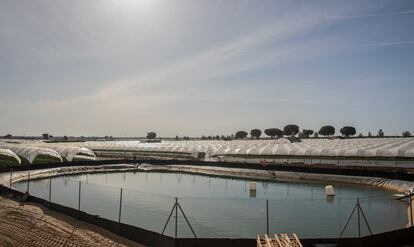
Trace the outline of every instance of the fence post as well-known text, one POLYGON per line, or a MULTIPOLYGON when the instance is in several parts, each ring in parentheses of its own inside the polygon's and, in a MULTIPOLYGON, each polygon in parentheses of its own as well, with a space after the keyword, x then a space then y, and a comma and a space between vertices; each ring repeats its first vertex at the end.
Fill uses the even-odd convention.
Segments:
POLYGON ((268 199, 266 199, 266 230, 268 236, 269 234, 269 212, 268 199))
POLYGON ((413 219, 413 214, 412 199, 412 191, 410 191, 409 194, 409 205, 410 211, 411 227, 412 227, 414 226, 413 219))
POLYGON ((122 205, 123 190, 123 188, 121 188, 120 193, 120 198, 119 213, 119 223, 121 223, 121 219, 122 205))
POLYGON ((49 180, 49 202, 51 202, 51 194, 52 188, 51 190, 52 185, 52 181, 50 177, 49 180))
POLYGON ((30 171, 28 171, 28 175, 26 176, 28 176, 27 185, 27 191, 29 194, 30 188, 30 171))
POLYGON ((361 237, 361 233, 360 220, 360 211, 359 196, 357 199, 357 204, 358 208, 357 209, 358 225, 358 235, 359 239, 361 237))
POLYGON ((177 208, 178 202, 178 198, 175 198, 176 211, 175 212, 175 238, 177 238, 178 232, 178 206, 177 208))
POLYGON ((81 198, 81 181, 79 181, 79 186, 78 201, 78 209, 80 212, 81 198))

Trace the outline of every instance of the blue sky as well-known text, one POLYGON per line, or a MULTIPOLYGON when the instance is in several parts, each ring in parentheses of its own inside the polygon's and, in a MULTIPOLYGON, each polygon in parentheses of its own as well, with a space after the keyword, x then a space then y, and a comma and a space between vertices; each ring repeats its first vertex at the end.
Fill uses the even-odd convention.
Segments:
POLYGON ((331 124, 338 129, 345 125, 354 125, 359 133, 377 132, 381 127, 386 134, 400 134, 404 130, 414 131, 414 80, 414 0, 370 1, 316 1, 172 0, 96 0, 92 1, 38 0, 27 1, 1 0, 0 5, 0 134, 37 135, 46 132, 56 135, 94 135, 139 136, 153 130, 162 136, 189 135, 230 134, 240 129, 280 127, 293 122, 303 128, 319 129, 320 125, 331 124))

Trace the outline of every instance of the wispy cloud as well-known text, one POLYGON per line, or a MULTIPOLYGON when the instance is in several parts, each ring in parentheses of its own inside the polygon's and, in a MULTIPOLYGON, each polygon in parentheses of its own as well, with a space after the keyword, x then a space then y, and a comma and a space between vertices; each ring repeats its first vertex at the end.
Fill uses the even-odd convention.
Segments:
POLYGON ((386 42, 376 43, 362 44, 358 44, 354 46, 356 47, 374 47, 391 46, 395 46, 408 45, 412 45, 414 44, 414 40, 409 40, 408 41, 404 41, 386 42))
POLYGON ((343 19, 362 18, 381 17, 391 16, 395 16, 408 15, 414 14, 414 9, 410 10, 407 10, 396 12, 385 13, 373 14, 352 15, 343 15, 329 16, 325 18, 329 19, 343 19))

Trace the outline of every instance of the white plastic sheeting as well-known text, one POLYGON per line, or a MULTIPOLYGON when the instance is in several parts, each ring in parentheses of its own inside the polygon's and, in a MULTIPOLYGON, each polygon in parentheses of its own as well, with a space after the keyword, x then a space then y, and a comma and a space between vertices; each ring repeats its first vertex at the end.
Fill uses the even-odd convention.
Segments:
POLYGON ((292 143, 288 141, 274 140, 246 140, 224 141, 168 141, 160 143, 141 143, 137 141, 86 142, 87 143, 78 143, 78 145, 94 150, 121 151, 119 150, 142 151, 167 152, 178 152, 189 153, 204 152, 209 156, 216 156, 233 154, 244 155, 278 155, 301 156, 329 156, 334 157, 338 156, 347 157, 399 157, 414 158, 414 138, 357 138, 355 139, 336 139, 332 140, 326 139, 306 139, 301 142, 296 142, 292 143))
POLYGON ((55 151, 51 149, 40 147, 30 145, 14 144, 0 143, 0 148, 8 149, 12 151, 19 156, 24 158, 30 162, 31 163, 35 160, 37 156, 41 155, 45 155, 57 158, 61 161, 63 161, 61 156, 55 151))
POLYGON ((14 158, 18 164, 21 164, 21 160, 15 153, 8 149, 4 149, 0 148, 0 156, 6 156, 12 158, 14 158))
POLYGON ((47 145, 42 145, 42 147, 54 150, 58 153, 68 161, 71 162, 77 155, 81 155, 91 157, 91 159, 96 159, 96 154, 95 156, 94 152, 89 149, 82 147, 71 146, 61 145, 53 145, 45 144, 47 145))

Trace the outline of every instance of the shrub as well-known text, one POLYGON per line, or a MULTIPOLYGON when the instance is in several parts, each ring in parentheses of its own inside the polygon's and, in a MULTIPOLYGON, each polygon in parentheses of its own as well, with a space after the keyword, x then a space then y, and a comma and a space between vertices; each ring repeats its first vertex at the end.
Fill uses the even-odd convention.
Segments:
POLYGON ((326 136, 330 136, 335 134, 335 128, 332 126, 326 125, 328 126, 325 126, 321 127, 321 128, 318 133, 321 135, 326 136))
POLYGON ((157 135, 156 134, 155 132, 151 132, 147 133, 147 134, 146 138, 149 139, 155 139, 157 135))
POLYGON ((269 136, 273 139, 277 136, 279 137, 283 136, 283 131, 279 129, 275 128, 269 128, 264 131, 265 134, 269 136))
POLYGON ((341 134, 346 137, 352 136, 356 134, 356 129, 354 127, 348 126, 346 126, 342 128, 341 127, 340 132, 341 134))
POLYGON ((408 131, 404 131, 402 134, 403 137, 410 137, 413 135, 408 131))
POLYGON ((252 129, 250 132, 251 137, 254 138, 259 139, 262 133, 262 131, 258 129, 252 129))
POLYGON ((235 138, 236 139, 243 139, 247 137, 248 135, 248 133, 244 131, 238 131, 237 133, 236 131, 235 138))
POLYGON ((291 124, 289 125, 287 125, 284 127, 283 134, 289 136, 293 136, 299 133, 299 127, 297 125, 291 124))

